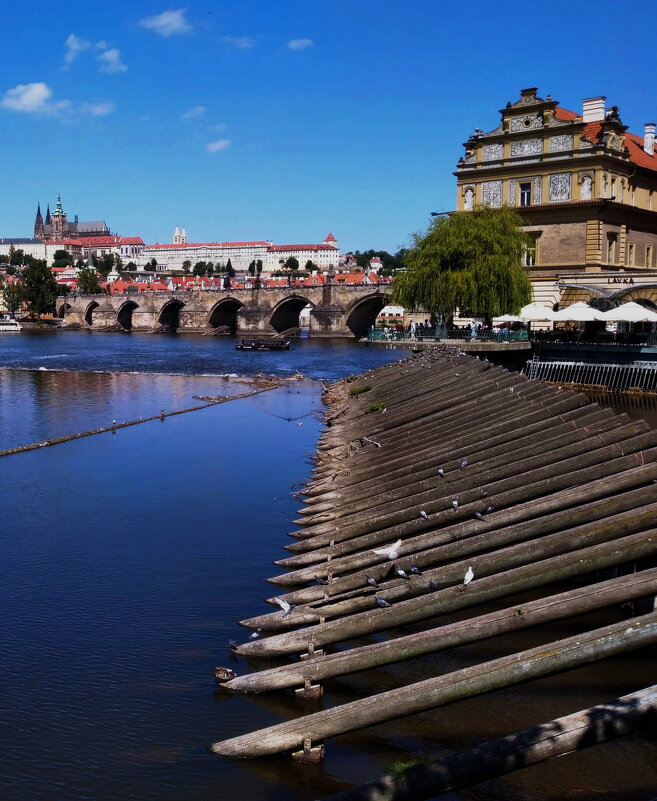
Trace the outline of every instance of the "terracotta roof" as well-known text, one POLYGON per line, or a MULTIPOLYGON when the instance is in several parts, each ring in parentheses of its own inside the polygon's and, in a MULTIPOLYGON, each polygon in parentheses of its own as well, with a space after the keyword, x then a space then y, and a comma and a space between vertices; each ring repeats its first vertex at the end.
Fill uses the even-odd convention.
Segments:
POLYGON ((563 121, 573 121, 579 119, 580 115, 576 113, 558 106, 554 110, 554 114, 557 119, 563 121))
POLYGON ((264 241, 245 241, 243 242, 214 242, 192 243, 185 243, 177 244, 167 243, 161 244, 157 243, 146 246, 149 250, 158 249, 172 249, 179 248, 188 249, 200 247, 231 247, 254 246, 260 246, 267 247, 269 243, 264 241))
POLYGON ((337 251, 336 246, 325 244, 295 244, 293 245, 272 245, 268 247, 268 252, 308 251, 307 250, 315 251, 322 250, 337 251))
POLYGON ((643 149, 644 138, 628 132, 625 133, 625 143, 628 148, 630 156, 630 160, 640 166, 657 171, 657 156, 647 154, 643 149))
POLYGON ((595 122, 590 122, 585 125, 582 134, 583 138, 590 142, 594 144, 598 144, 599 135, 602 128, 602 121, 593 121, 595 122))
POLYGON ((332 233, 333 232, 329 232, 329 233, 324 240, 324 242, 338 242, 332 233))

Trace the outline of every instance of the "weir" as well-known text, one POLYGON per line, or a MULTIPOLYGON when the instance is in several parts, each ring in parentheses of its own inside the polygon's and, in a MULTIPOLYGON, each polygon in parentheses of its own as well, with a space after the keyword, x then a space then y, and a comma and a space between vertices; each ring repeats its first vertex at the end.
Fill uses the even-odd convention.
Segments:
POLYGON ((302 492, 304 502, 284 558, 276 562, 282 570, 268 580, 282 590, 269 600, 274 609, 241 622, 263 634, 235 647, 236 654, 249 658, 297 658, 288 664, 229 678, 222 686, 233 692, 260 692, 296 688, 302 697, 319 698, 323 682, 549 622, 630 603, 637 613, 633 620, 586 626, 574 638, 549 639, 543 645, 360 699, 214 744, 215 753, 249 758, 299 749, 294 758, 317 762, 328 738, 595 661, 657 643, 657 615, 653 610, 657 584, 657 432, 588 401, 584 396, 511 373, 448 347, 438 348, 326 387, 326 426, 319 443, 312 477, 302 492), (531 598, 519 604, 512 596, 531 592, 531 598), (373 634, 386 640, 363 644, 373 634), (459 620, 443 619, 458 611, 459 620))

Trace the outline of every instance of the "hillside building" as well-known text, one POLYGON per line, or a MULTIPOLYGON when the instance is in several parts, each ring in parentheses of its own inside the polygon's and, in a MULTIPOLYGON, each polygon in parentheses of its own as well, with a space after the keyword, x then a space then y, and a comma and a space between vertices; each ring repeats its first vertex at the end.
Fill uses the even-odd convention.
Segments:
POLYGON ((74 220, 70 222, 61 202, 61 196, 58 194, 55 210, 51 213, 49 204, 44 220, 38 203, 34 226, 34 238, 43 241, 59 241, 67 239, 76 239, 82 237, 110 236, 110 230, 104 221, 80 222, 76 213, 74 220))

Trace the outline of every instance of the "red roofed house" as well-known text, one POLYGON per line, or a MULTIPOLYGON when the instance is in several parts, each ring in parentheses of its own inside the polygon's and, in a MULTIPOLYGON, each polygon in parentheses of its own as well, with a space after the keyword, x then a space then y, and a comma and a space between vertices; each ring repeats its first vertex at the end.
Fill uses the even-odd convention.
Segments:
POLYGON ((605 108, 605 97, 585 98, 580 114, 560 107, 549 95, 543 100, 534 88, 521 90, 520 99, 501 110, 500 125, 486 133, 477 128, 464 145, 466 153, 457 164, 457 210, 469 210, 478 205, 499 206, 506 203, 517 207, 525 222, 525 229, 533 241, 525 254, 537 300, 566 305, 576 300, 616 295, 657 305, 657 289, 642 285, 657 283, 657 158, 654 145, 655 123, 645 123, 643 136, 631 133, 622 122, 617 107, 605 108))
POLYGON ((333 234, 329 233, 322 243, 318 244, 270 245, 267 250, 267 257, 264 263, 265 270, 279 270, 290 257, 296 258, 302 270, 309 260, 321 270, 325 270, 332 266, 337 269, 340 261, 340 252, 337 241, 333 234))

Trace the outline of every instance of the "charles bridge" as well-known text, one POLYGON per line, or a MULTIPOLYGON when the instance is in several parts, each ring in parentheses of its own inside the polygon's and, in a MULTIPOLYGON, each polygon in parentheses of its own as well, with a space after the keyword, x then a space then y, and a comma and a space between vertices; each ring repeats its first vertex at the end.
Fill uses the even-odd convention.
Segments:
POLYGON ((129 292, 121 294, 73 295, 57 300, 58 317, 65 318, 68 324, 75 323, 92 330, 162 331, 199 333, 224 326, 237 333, 266 335, 284 331, 299 326, 299 315, 306 306, 311 305, 309 335, 314 336, 364 336, 378 314, 391 298, 377 285, 345 286, 329 284, 315 287, 298 287, 179 291, 167 292, 129 292))

